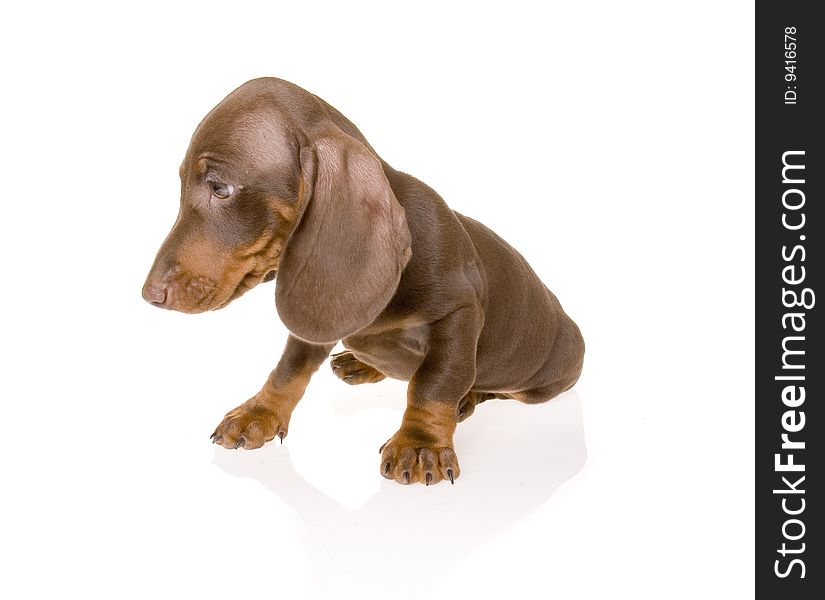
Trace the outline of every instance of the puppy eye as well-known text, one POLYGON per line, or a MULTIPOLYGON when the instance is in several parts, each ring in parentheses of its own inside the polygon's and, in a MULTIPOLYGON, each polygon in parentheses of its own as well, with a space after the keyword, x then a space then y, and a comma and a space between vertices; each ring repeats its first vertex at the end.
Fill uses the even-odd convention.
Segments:
POLYGON ((233 193, 234 189, 234 185, 217 182, 210 182, 212 194, 216 197, 220 199, 226 199, 233 193))

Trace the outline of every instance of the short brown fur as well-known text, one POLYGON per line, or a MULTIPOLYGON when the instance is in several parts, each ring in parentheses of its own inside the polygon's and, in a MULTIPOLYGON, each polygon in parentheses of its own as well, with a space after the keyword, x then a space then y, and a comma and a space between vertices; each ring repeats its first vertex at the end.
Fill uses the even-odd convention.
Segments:
POLYGON ((518 252, 482 224, 450 210, 438 194, 420 181, 387 165, 375 152, 356 127, 325 101, 286 81, 266 77, 245 83, 216 106, 197 127, 180 170, 182 187, 179 217, 157 256, 143 289, 144 299, 158 306, 192 313, 219 309, 277 272, 276 301, 278 312, 290 332, 283 356, 258 394, 226 415, 211 437, 225 448, 256 448, 288 432, 289 420, 310 379, 339 340, 347 350, 332 357, 333 372, 348 384, 371 383, 390 377, 409 381, 406 409, 398 432, 381 447, 380 474, 399 483, 453 481, 461 473, 452 443, 456 424, 470 415, 480 403, 493 398, 512 398, 527 403, 544 402, 575 385, 581 371, 585 346, 578 328, 518 252))

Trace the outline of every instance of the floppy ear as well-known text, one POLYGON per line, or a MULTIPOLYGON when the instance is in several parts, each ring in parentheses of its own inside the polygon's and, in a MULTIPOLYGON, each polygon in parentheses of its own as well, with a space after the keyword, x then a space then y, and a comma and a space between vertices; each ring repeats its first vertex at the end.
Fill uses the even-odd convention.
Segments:
POLYGON ((404 211, 395 196, 377 158, 362 144, 342 133, 337 132, 301 150, 302 187, 301 192, 302 215, 284 251, 277 275, 276 304, 280 317, 291 333, 307 341, 318 343, 331 343, 349 335, 371 323, 387 305, 395 292, 402 272, 411 255, 410 238, 404 211))

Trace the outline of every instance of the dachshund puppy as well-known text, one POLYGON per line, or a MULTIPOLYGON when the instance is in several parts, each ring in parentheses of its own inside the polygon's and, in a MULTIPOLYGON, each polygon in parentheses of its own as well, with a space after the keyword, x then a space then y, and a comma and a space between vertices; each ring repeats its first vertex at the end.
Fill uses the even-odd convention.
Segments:
POLYGON ((511 398, 529 404, 547 401, 575 384, 582 369, 584 345, 579 329, 519 253, 484 225, 451 210, 437 193, 423 183, 385 163, 350 121, 321 99, 289 82, 268 77, 247 82, 219 103, 196 128, 180 169, 181 197, 178 218, 159 251, 143 288, 143 298, 155 306, 191 313, 220 309, 259 283, 277 277, 275 297, 278 312, 290 335, 279 363, 256 395, 227 414, 211 438, 225 448, 253 449, 287 433, 291 414, 312 376, 340 340, 347 350, 331 357, 332 371, 347 384, 372 383, 389 377, 408 381, 407 405, 398 431, 381 447, 380 473, 400 483, 452 481, 461 473, 452 442, 457 423, 472 414, 477 404, 493 398, 511 398))

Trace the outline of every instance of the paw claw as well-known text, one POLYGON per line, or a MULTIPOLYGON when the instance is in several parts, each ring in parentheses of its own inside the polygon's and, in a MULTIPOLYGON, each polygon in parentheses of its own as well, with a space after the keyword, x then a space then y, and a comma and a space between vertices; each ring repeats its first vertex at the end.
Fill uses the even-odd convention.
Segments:
POLYGON ((414 483, 422 483, 429 486, 448 479, 453 483, 460 474, 457 457, 451 446, 443 442, 430 445, 429 440, 417 439, 404 432, 399 432, 387 441, 381 448, 382 454, 380 469, 382 476, 403 485, 408 485, 414 483))
POLYGON ((288 412, 285 417, 278 412, 278 407, 273 404, 265 405, 254 398, 229 412, 215 430, 211 437, 212 441, 228 449, 237 449, 242 448, 249 450, 259 448, 275 436, 279 431, 285 435, 288 427, 289 417, 288 412))
POLYGON ((381 380, 385 378, 384 374, 357 359, 351 351, 345 351, 332 356, 330 362, 333 373, 344 382, 350 385, 355 385, 365 383, 373 383, 381 380))

